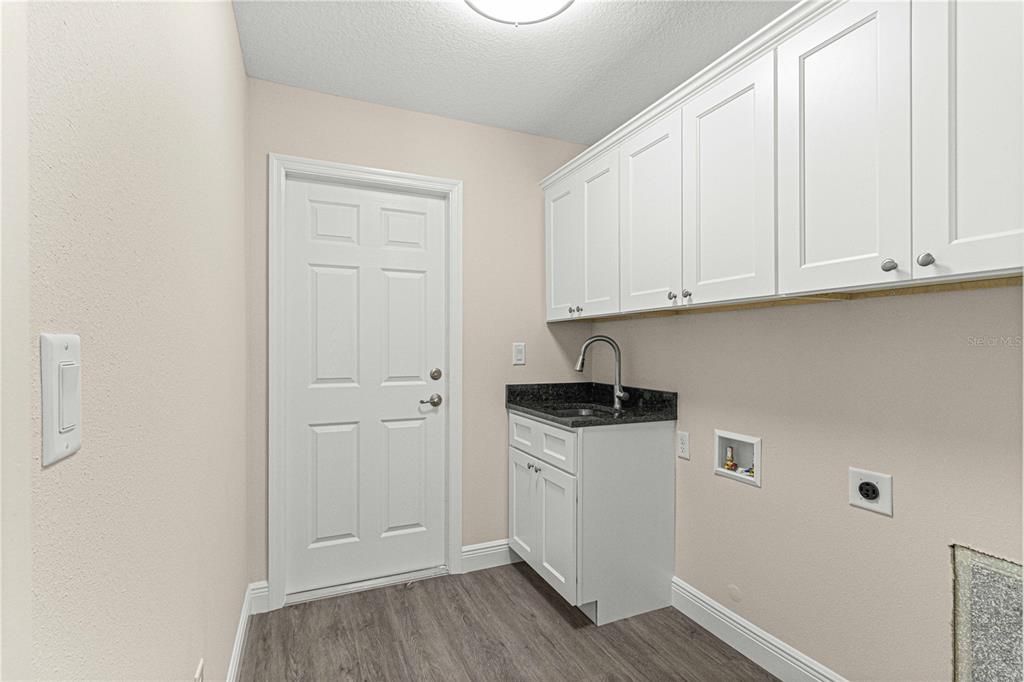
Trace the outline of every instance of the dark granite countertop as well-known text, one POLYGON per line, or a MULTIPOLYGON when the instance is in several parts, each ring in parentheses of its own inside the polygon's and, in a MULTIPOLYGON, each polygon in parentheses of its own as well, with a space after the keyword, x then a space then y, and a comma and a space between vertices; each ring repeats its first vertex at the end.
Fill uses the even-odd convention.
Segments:
POLYGON ((613 385, 591 382, 575 383, 515 384, 506 385, 506 407, 511 410, 569 428, 663 421, 675 421, 677 417, 677 393, 626 386, 622 387, 629 395, 620 412, 613 412, 613 385), (568 415, 565 411, 575 409, 593 410, 594 414, 586 416, 568 415))

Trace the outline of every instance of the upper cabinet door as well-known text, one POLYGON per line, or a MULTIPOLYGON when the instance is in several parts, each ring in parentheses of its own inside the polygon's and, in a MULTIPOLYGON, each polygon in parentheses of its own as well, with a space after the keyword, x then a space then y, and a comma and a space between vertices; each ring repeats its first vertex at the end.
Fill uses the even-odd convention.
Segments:
POLYGON ((619 312, 619 158, 617 148, 592 162, 577 173, 582 200, 583 226, 580 247, 583 253, 583 274, 582 317, 619 312))
POLYGON ((626 140, 620 148, 621 172, 621 219, 620 223, 621 263, 621 311, 634 311, 680 304, 682 283, 681 212, 681 113, 677 110, 626 140))
POLYGON ((887 2, 851 2, 837 8, 781 44, 778 49, 778 156, 779 212, 778 245, 779 289, 781 293, 804 292, 898 282, 911 278, 910 175, 910 8, 907 0, 887 2))
POLYGON ((684 287, 691 292, 690 303, 701 303, 775 295, 775 262, 774 53, 769 53, 686 103, 682 111, 684 161, 683 166, 683 223, 684 287))
POLYGON ((577 176, 574 174, 548 188, 545 193, 545 223, 547 286, 547 320, 559 320, 577 317, 576 306, 581 306, 583 301, 583 210, 581 193, 578 187, 577 176))
POLYGON ((1021 267, 1024 245, 1024 9, 1020 0, 1004 2, 975 1, 969 2, 942 1, 915 3, 913 18, 914 221, 913 238, 915 279, 1021 267))

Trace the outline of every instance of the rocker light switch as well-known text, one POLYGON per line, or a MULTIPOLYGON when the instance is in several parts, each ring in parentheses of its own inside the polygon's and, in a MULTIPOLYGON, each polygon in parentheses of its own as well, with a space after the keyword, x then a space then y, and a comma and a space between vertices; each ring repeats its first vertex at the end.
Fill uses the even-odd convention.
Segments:
POLYGON ((81 364, 79 336, 68 334, 42 334, 40 338, 42 427, 42 462, 44 466, 50 465, 78 451, 81 446, 81 364))
POLYGON ((59 389, 59 432, 63 434, 73 430, 78 424, 80 413, 80 364, 72 362, 66 362, 59 365, 59 374, 60 378, 59 389))

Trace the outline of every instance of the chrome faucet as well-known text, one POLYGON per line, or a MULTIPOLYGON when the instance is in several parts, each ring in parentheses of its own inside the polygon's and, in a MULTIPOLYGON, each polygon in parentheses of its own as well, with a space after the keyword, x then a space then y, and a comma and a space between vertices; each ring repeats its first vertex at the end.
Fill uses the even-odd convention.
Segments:
POLYGON ((574 369, 578 372, 582 372, 585 364, 585 355, 589 347, 595 342, 602 341, 610 345, 614 354, 614 397, 613 408, 617 411, 622 409, 622 401, 629 398, 628 393, 623 390, 621 380, 621 353, 620 348, 616 342, 611 338, 605 335, 596 335, 589 338, 584 342, 574 369))

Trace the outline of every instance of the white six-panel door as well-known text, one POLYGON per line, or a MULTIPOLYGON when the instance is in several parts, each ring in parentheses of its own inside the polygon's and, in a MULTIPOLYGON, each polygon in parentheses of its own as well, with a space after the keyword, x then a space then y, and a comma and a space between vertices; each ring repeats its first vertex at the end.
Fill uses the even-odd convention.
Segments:
POLYGON ((779 290, 784 293, 825 290, 901 281, 911 278, 910 209, 910 6, 907 0, 853 2, 839 7, 781 44, 778 49, 778 159, 779 211, 778 246, 779 290))
POLYGON ((913 31, 914 213, 913 224, 914 278, 937 277, 1020 267, 1024 261, 1024 114, 1024 3, 1017 1, 934 1, 914 4, 913 31))
POLYGON ((433 392, 446 397, 447 375, 435 380, 428 374, 433 367, 445 369, 446 345, 445 202, 441 199, 288 179, 285 198, 284 274, 286 301, 283 317, 287 326, 285 397, 286 594, 444 565, 445 477, 445 407, 419 403, 433 392))
POLYGON ((622 143, 620 152, 621 166, 620 220, 621 288, 620 304, 623 312, 663 307, 681 303, 682 271, 681 161, 682 157, 681 111, 675 110, 622 143))
POLYGON ((775 250, 774 53, 769 53, 685 103, 682 110, 683 140, 683 286, 691 293, 688 302, 699 303, 769 296, 775 293, 775 250))

